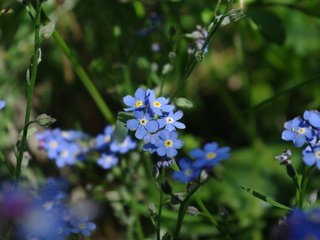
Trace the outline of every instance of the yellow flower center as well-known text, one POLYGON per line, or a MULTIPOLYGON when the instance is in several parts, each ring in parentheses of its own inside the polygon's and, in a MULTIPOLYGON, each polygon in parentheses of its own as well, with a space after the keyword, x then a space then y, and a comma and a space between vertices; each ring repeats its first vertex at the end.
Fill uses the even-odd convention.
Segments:
POLYGON ((61 156, 64 157, 68 157, 69 156, 69 152, 66 150, 64 150, 61 152, 61 156))
POLYGON ((112 161, 112 157, 108 156, 107 155, 104 159, 105 163, 110 163, 112 161))
POLYGON ((125 147, 127 144, 127 140, 124 140, 123 142, 119 144, 121 147, 125 147))
POLYGON ((185 172, 186 177, 187 176, 191 176, 192 174, 192 170, 190 169, 186 169, 185 172))
POLYGON ((216 153, 212 152, 208 152, 206 155, 206 159, 209 160, 211 160, 216 157, 216 153))
POLYGON ((85 229, 86 228, 85 224, 81 223, 77 226, 81 229, 85 229))
POLYGON ((146 125, 148 121, 144 118, 142 119, 140 119, 140 124, 142 125, 146 125))
POLYGON ((320 151, 318 151, 316 152, 315 153, 316 158, 320 159, 320 151))
POLYGON ((304 129, 306 128, 299 128, 297 131, 298 134, 304 134, 306 130, 304 129))
POLYGON ((110 136, 105 136, 104 139, 105 144, 106 143, 110 142, 111 138, 110 136))
POLYGON ((168 124, 169 122, 169 124, 174 122, 174 119, 171 117, 166 117, 166 119, 165 119, 168 124))
POLYGON ((141 100, 138 100, 137 102, 136 100, 135 107, 140 107, 144 104, 143 103, 141 100))
POLYGON ((153 101, 153 106, 159 108, 161 107, 161 103, 157 101, 155 101, 154 103, 153 101))
POLYGON ((172 147, 173 146, 173 142, 170 140, 166 140, 164 143, 165 146, 168 147, 172 147))
POLYGON ((55 141, 51 141, 49 145, 50 145, 50 147, 54 149, 58 147, 58 143, 55 141))

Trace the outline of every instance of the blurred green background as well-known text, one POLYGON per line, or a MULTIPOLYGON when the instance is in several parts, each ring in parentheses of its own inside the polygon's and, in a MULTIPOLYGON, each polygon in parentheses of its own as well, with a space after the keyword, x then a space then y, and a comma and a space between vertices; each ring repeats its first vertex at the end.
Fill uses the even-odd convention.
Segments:
MULTIPOLYGON (((184 110, 183 120, 187 127, 183 134, 185 145, 182 151, 186 153, 193 148, 210 141, 217 141, 232 148, 232 158, 216 169, 217 179, 202 189, 200 194, 211 211, 221 217, 235 239, 267 239, 272 237, 272 228, 283 213, 254 198, 242 190, 240 186, 249 187, 289 205, 293 201, 294 187, 284 169, 273 157, 287 148, 292 148, 292 144, 281 142, 281 133, 285 121, 303 113, 307 109, 318 109, 320 102, 320 71, 320 2, 316 0, 294 1, 236 1, 234 8, 243 8, 247 16, 238 22, 222 27, 214 36, 203 61, 196 68, 187 82, 180 82, 188 59, 187 49, 191 42, 184 34, 193 32, 198 24, 207 28, 216 12, 222 13, 223 7, 215 9, 217 2, 208 0, 198 1, 187 0, 143 1, 116 0, 112 1, 50 0, 44 4, 45 11, 55 23, 57 29, 89 74, 93 82, 114 114, 122 109, 122 97, 127 94, 133 94, 136 88, 141 85, 151 88, 159 88, 162 80, 166 79, 164 95, 170 97, 181 83, 184 87, 178 96, 186 98, 194 104, 193 108, 184 110), (163 68, 168 62, 172 64, 173 70, 164 77, 163 68), (170 35, 170 29, 176 32, 174 36, 170 35)), ((52 38, 42 41, 42 62, 40 63, 34 98, 34 114, 46 113, 57 119, 55 127, 81 129, 93 135, 99 133, 107 123, 85 88, 73 70, 72 65, 52 38)), ((24 112, 26 85, 26 72, 33 49, 33 26, 25 9, 15 1, 1 0, 0 9, 13 8, 13 13, 0 15, 0 98, 7 101, 8 109, 2 116, 0 124, 0 147, 10 149, 15 142, 11 129, 20 127, 24 112)), ((182 239, 218 239, 216 231, 205 218, 198 216, 188 216, 182 230, 182 239)), ((139 191, 146 196, 142 203, 157 202, 157 192, 147 190, 154 187, 142 182, 139 191)), ((118 237, 117 232, 121 232, 121 227, 109 226, 100 231, 102 236, 118 237)), ((298 167, 301 162, 301 154, 298 149, 293 155, 293 163, 298 167)), ((310 192, 318 188, 320 181, 315 178, 310 186, 310 192)), ((164 225, 168 227, 174 222, 169 213, 164 225)), ((181 191, 185 188, 180 184, 174 187, 181 191)), ((146 212, 147 205, 141 209, 146 212)), ((150 224, 146 216, 145 223, 150 224)))

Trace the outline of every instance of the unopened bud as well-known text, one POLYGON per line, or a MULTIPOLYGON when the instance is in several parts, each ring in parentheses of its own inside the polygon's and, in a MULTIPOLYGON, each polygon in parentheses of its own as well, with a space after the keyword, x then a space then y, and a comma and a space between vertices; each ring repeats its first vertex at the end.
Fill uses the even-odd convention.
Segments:
POLYGON ((55 119, 51 117, 46 114, 42 114, 40 115, 36 118, 36 122, 41 126, 46 127, 48 127, 55 122, 56 122, 56 119, 55 119))

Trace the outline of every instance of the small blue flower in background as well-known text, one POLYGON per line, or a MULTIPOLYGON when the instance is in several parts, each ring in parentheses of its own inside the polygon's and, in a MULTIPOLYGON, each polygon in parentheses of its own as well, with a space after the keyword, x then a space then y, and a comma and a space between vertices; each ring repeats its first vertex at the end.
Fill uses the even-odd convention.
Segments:
POLYGON ((60 152, 58 157, 55 160, 57 166, 60 167, 60 168, 65 166, 66 165, 74 165, 77 160, 78 160, 78 156, 80 152, 79 146, 71 143, 72 144, 67 144, 63 146, 62 145, 63 149, 60 152))
POLYGON ((147 99, 146 92, 143 88, 138 88, 135 93, 135 97, 134 97, 130 95, 125 96, 123 99, 124 103, 130 108, 124 108, 125 111, 129 111, 140 110, 146 107, 147 103, 147 99))
POLYGON ((142 139, 149 133, 153 133, 157 131, 159 127, 158 124, 158 123, 155 119, 154 121, 152 117, 148 112, 144 113, 143 111, 138 111, 134 112, 134 117, 135 115, 136 119, 131 119, 127 121, 127 126, 129 130, 136 131, 135 134, 136 138, 141 140, 142 139))
POLYGON ((0 100, 0 110, 1 110, 6 106, 6 102, 4 100, 0 100))
POLYGON ((174 131, 172 132, 167 131, 169 130, 161 130, 159 134, 159 138, 156 140, 155 145, 157 148, 157 152, 159 156, 162 156, 173 157, 177 155, 177 149, 179 149, 182 147, 183 143, 181 140, 177 139, 178 135, 178 133, 174 131))
POLYGON ((308 122, 301 118, 301 117, 297 117, 292 120, 285 122, 284 126, 285 130, 282 133, 282 139, 286 141, 293 141, 293 142, 296 147, 300 147, 307 143, 312 141, 314 138, 316 133, 315 132, 308 123, 308 122))
POLYGON ((175 128, 181 129, 185 129, 186 126, 182 123, 177 120, 179 120, 183 117, 183 113, 180 109, 179 111, 175 112, 176 113, 170 112, 163 116, 164 117, 158 120, 159 124, 160 129, 161 128, 165 127, 168 131, 173 131, 177 129, 175 128))
POLYGON ((114 127, 110 125, 109 125, 105 127, 103 134, 101 134, 97 135, 96 140, 96 147, 99 151, 101 148, 101 150, 105 148, 110 144, 112 139, 112 135, 114 131, 114 127))
POLYGON ((284 236, 280 239, 291 240, 295 240, 320 239, 320 210, 318 209, 313 209, 307 212, 305 212, 299 209, 294 209, 288 217, 286 221, 283 230, 284 231, 280 234, 284 236))
POLYGON ((96 226, 94 223, 90 222, 88 222, 88 218, 86 217, 78 217, 76 218, 71 218, 70 222, 72 226, 71 231, 73 233, 77 233, 81 234, 85 236, 91 236, 92 230, 93 232, 96 228, 96 226))
POLYGON ((302 153, 303 153, 303 161, 304 161, 306 165, 311 166, 316 165, 319 170, 320 168, 320 143, 317 143, 311 147, 309 146, 306 147, 306 149, 304 149, 302 153))
POLYGON ((203 150, 198 148, 197 148, 193 150, 189 153, 190 157, 194 158, 195 159, 194 166, 200 169, 203 168, 211 168, 218 164, 219 162, 228 158, 229 158, 230 154, 230 149, 229 147, 225 147, 219 148, 219 147, 218 143, 214 142, 209 143, 205 144, 203 150))
POLYGON ((179 164, 181 171, 175 171, 173 174, 173 178, 180 182, 185 183, 187 183, 191 181, 199 178, 200 174, 200 170, 199 168, 195 168, 191 160, 187 158, 182 158, 184 159, 180 159, 179 164))
POLYGON ((174 106, 169 104, 169 99, 162 97, 156 98, 153 90, 149 90, 149 94, 148 101, 150 105, 150 107, 153 113, 161 117, 164 112, 169 112, 173 111, 174 107, 174 106))
POLYGON ((105 169, 109 169, 116 165, 117 165, 117 164, 119 160, 114 154, 105 154, 105 153, 97 160, 97 164, 103 168, 105 169))
POLYGON ((111 152, 124 154, 130 151, 131 150, 135 149, 137 147, 137 143, 135 141, 134 142, 130 136, 127 136, 123 142, 119 143, 115 141, 112 142, 110 146, 110 148, 111 152))

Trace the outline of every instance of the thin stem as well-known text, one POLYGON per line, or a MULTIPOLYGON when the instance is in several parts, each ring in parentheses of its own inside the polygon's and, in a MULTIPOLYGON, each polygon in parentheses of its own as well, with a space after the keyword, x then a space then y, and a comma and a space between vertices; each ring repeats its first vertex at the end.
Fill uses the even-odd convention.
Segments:
MULTIPOLYGON (((163 196, 163 192, 161 188, 161 186, 159 190, 160 194, 159 199, 159 204, 157 218, 158 219, 157 224, 157 240, 160 240, 161 238, 160 233, 161 225, 162 209, 163 196)), ((164 178, 164 171, 162 167, 160 170, 160 187, 163 182, 164 178)))
POLYGON ((178 213, 177 223, 173 236, 173 240, 174 240, 178 239, 182 224, 187 208, 193 194, 205 183, 210 179, 208 177, 204 182, 200 183, 199 183, 193 188, 190 191, 180 205, 178 213))
POLYGON ((74 69, 76 73, 91 96, 97 105, 101 112, 105 118, 109 123, 114 123, 115 119, 109 107, 108 107, 95 86, 94 85, 88 75, 80 64, 79 61, 75 55, 68 46, 59 33, 55 30, 52 35, 58 45, 71 62, 74 69))
POLYGON ((34 89, 37 73, 39 61, 40 49, 41 40, 40 33, 41 11, 41 5, 40 1, 37 1, 37 3, 35 21, 34 49, 30 82, 28 82, 27 97, 27 103, 24 122, 24 127, 21 142, 19 148, 19 153, 18 153, 16 169, 15 174, 15 179, 17 180, 20 178, 22 161, 24 150, 26 146, 27 141, 28 125, 30 118, 31 111, 32 107, 32 100, 34 89))
POLYGON ((232 239, 226 231, 220 227, 217 221, 213 215, 211 214, 202 201, 199 196, 195 196, 195 199, 199 207, 204 214, 217 229, 224 237, 224 239, 230 240, 231 239, 232 239))

